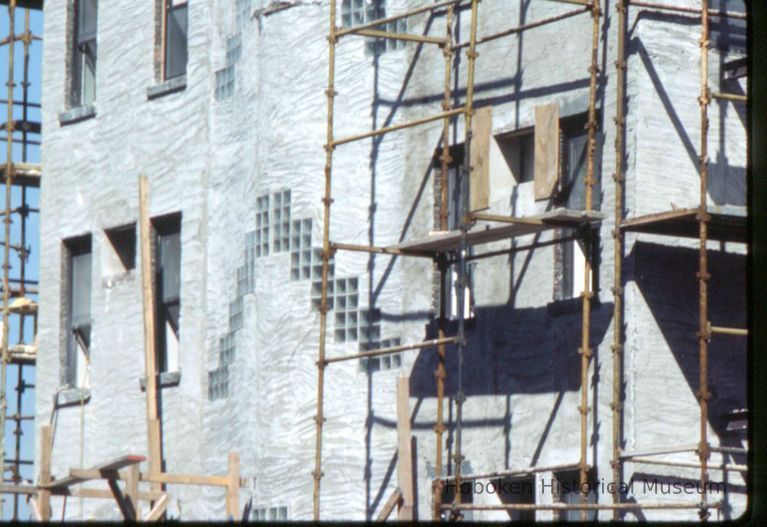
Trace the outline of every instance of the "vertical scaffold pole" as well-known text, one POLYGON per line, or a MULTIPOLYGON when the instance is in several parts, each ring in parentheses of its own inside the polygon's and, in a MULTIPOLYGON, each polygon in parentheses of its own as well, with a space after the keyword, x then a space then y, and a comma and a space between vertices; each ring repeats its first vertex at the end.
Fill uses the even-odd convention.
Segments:
POLYGON ((334 89, 336 33, 336 0, 330 0, 329 29, 328 41, 329 45, 328 86, 326 93, 327 99, 327 128, 326 159, 324 177, 325 184, 323 201, 324 211, 321 286, 320 321, 320 337, 317 366, 318 370, 316 423, 315 464, 313 474, 313 519, 318 522, 320 518, 320 498, 322 471, 322 436, 325 419, 324 414, 324 386, 326 339, 326 332, 328 305, 328 284, 329 264, 331 253, 329 236, 331 197, 331 181, 334 144, 333 122, 334 99, 336 94, 334 89))
MULTIPOLYGON (((467 55, 467 75, 465 113, 464 172, 460 179, 461 191, 460 209, 461 227, 461 242, 458 256, 457 289, 456 301, 457 299, 458 331, 456 346, 458 363, 457 372, 456 417, 455 452, 454 456, 455 468, 455 490, 454 505, 459 508, 462 501, 461 490, 461 480, 463 456, 462 451, 462 411, 465 400, 465 395, 463 391, 463 361, 466 344, 465 325, 465 319, 467 276, 468 231, 472 225, 469 215, 469 182, 471 175, 470 150, 472 135, 472 125, 473 111, 475 62, 478 55, 476 48, 478 0, 471 0, 470 40, 467 55)), ((453 516, 461 516, 460 509, 453 510, 453 516)))
POLYGON ((709 11, 708 0, 701 0, 701 35, 700 40, 701 64, 700 95, 699 99, 701 128, 699 169, 700 177, 700 203, 697 218, 699 225, 699 270, 697 276, 699 284, 699 328, 698 333, 700 378, 698 395, 700 407, 700 440, 698 451, 701 466, 700 483, 701 503, 700 520, 705 522, 709 516, 706 487, 708 478, 708 463, 710 455, 707 430, 709 393, 708 388, 708 344, 710 337, 710 326, 708 320, 708 283, 709 279, 707 255, 708 224, 709 218, 707 211, 708 161, 708 109, 710 101, 708 86, 709 11))
MULTIPOLYGON (((589 388, 588 375, 590 360, 592 356, 592 350, 590 346, 590 324, 591 300, 593 296, 591 274, 592 276, 592 253, 591 249, 593 233, 589 230, 586 239, 586 254, 584 270, 584 279, 585 289, 582 293, 582 338, 580 351, 581 359, 581 399, 579 411, 581 416, 579 477, 580 489, 580 501, 585 504, 588 498, 587 488, 589 467, 587 454, 588 446, 588 416, 589 412, 588 401, 589 388)), ((591 211, 593 207, 593 190, 595 173, 596 133, 598 125, 596 115, 596 101, 598 66, 599 36, 600 19, 601 15, 599 0, 592 0, 592 44, 590 65, 589 69, 590 75, 588 122, 588 141, 587 174, 585 180, 585 211, 591 211)), ((581 513, 581 520, 586 520, 588 511, 584 509, 581 513)))

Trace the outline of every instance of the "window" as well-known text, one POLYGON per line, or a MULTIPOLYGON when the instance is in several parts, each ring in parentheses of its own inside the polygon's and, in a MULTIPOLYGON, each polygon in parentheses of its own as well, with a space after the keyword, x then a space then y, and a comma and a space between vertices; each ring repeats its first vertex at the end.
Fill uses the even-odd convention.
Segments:
MULTIPOLYGON (((585 183, 588 167, 588 133, 584 125, 585 117, 562 121, 561 155, 562 161, 561 167, 560 190, 556 200, 557 206, 575 210, 586 210, 586 194, 585 183)), ((593 289, 593 269, 588 280, 585 275, 585 268, 587 260, 587 246, 583 240, 574 240, 559 245, 555 249, 559 277, 555 286, 555 299, 559 300, 577 297, 584 291, 593 289)), ((596 140, 597 148, 594 158, 594 183, 592 193, 592 210, 599 210, 601 203, 600 151, 601 137, 598 133, 596 140)), ((571 235, 572 231, 559 230, 556 235, 561 237, 571 235)))
MULTIPOLYGON (((386 0, 343 0, 341 7, 342 27, 351 27, 381 19, 386 17, 386 0)), ((389 39, 368 39, 366 46, 368 53, 376 55, 391 50, 400 49, 405 46, 405 41, 389 39)), ((393 33, 405 33, 407 29, 407 21, 403 18, 378 26, 377 29, 393 33)))
POLYGON ((255 242, 255 253, 256 257, 268 256, 269 252, 269 232, 270 228, 269 207, 269 195, 267 194, 258 197, 256 201, 256 219, 255 242))
MULTIPOLYGON (((459 490, 456 487, 455 480, 448 480, 442 490, 441 503, 445 505, 454 503, 456 495, 456 490, 460 492, 461 503, 466 504, 474 504, 474 481, 470 480, 462 480, 459 490)), ((474 512, 470 510, 460 511, 465 521, 472 521, 474 512)), ((447 521, 451 519, 451 511, 442 511, 442 520, 447 521)))
POLYGON ((106 230, 105 234, 112 247, 115 258, 106 265, 116 271, 127 271, 135 269, 136 255, 136 229, 135 224, 128 225, 106 230), (120 269, 115 269, 118 265, 120 269))
MULTIPOLYGON (((578 470, 562 472, 556 474, 555 497, 556 502, 567 504, 575 504, 580 503, 580 475, 578 470)), ((582 511, 578 510, 565 510, 561 511, 555 511, 559 515, 554 520, 565 521, 580 521, 582 511)), ((593 470, 591 470, 587 482, 587 503, 596 503, 596 485, 593 470)), ((590 510, 586 512, 586 521, 592 521, 596 520, 597 510, 590 510)))
POLYGON ((254 521, 265 521, 269 520, 276 521, 288 521, 287 507, 283 506, 281 507, 258 507, 253 510, 253 517, 254 521))
MULTIPOLYGON (((359 370, 363 372, 373 372, 383 370, 397 369, 401 367, 401 356, 398 352, 393 354, 376 357, 365 357, 360 359, 359 370)), ((377 346, 374 342, 372 348, 370 343, 360 343, 360 350, 363 351, 374 349, 382 349, 401 346, 401 338, 382 339, 377 346)))
POLYGON ((358 340, 358 282, 357 278, 349 278, 347 279, 336 279, 334 288, 335 294, 335 342, 340 343, 358 340))
POLYGON ((71 76, 71 106, 76 107, 88 105, 94 102, 96 95, 97 38, 97 0, 74 0, 74 31, 73 54, 71 76))
MULTIPOLYGON (((464 152, 463 145, 456 145, 450 149, 450 156, 452 160, 448 168, 448 230, 454 231, 459 229, 461 225, 461 218, 462 202, 469 202, 468 196, 464 195, 469 191, 468 185, 464 185, 462 181, 464 170, 464 152)), ((457 283, 458 275, 457 264, 452 264, 445 274, 445 289, 450 292, 445 297, 445 313, 454 320, 458 315, 458 287, 457 283)), ((471 287, 471 267, 467 264, 467 283, 465 287, 464 304, 464 315, 467 319, 473 316, 471 287)), ((439 180, 441 173, 441 164, 439 160, 440 150, 435 157, 434 173, 435 181, 439 180)), ((439 209, 440 196, 438 191, 435 195, 435 207, 439 209)), ((472 249, 468 248, 470 254, 472 249)))
MULTIPOLYGON (((499 498, 503 504, 535 504, 535 477, 518 478, 508 477, 493 481, 497 490, 499 498)), ((509 519, 513 521, 524 521, 535 522, 535 511, 531 510, 508 510, 509 519)))
POLYGON ((64 379, 67 386, 74 388, 84 388, 89 386, 91 319, 91 236, 82 237, 65 241, 65 249, 67 254, 66 263, 68 269, 66 298, 67 296, 66 319, 67 332, 66 365, 64 379))
POLYGON ((180 279, 181 245, 180 231, 181 227, 181 217, 179 213, 153 220, 156 236, 155 280, 157 309, 157 366, 159 372, 178 371, 179 318, 180 314, 180 279))
POLYGON ((163 74, 164 80, 172 79, 186 74, 187 62, 188 18, 188 0, 164 0, 164 6, 164 69, 163 74))
POLYGON ((506 134, 496 137, 496 141, 506 163, 517 183, 534 182, 534 135, 532 130, 519 133, 506 134))
POLYGON ((286 252, 290 250, 290 228, 291 224, 290 220, 291 216, 290 205, 291 198, 290 190, 286 190, 272 194, 272 200, 273 209, 272 213, 273 247, 273 253, 286 252))
POLYGON ((312 253, 311 244, 312 220, 310 219, 294 220, 291 235, 291 280, 311 279, 311 259, 312 253))

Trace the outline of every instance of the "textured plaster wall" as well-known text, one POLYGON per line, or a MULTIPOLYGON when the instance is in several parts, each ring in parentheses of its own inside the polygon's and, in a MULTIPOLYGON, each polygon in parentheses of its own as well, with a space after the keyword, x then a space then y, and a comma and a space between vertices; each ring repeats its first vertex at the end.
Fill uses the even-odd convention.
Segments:
MULTIPOLYGON (((41 233, 41 305, 37 416, 41 423, 51 419, 53 394, 60 388, 62 238, 93 232, 93 355, 91 400, 55 412, 54 474, 63 475, 73 466, 89 466, 123 453, 145 453, 145 401, 137 380, 143 375, 140 272, 113 273, 103 229, 137 220, 137 174, 149 174, 152 215, 182 211, 182 258, 180 384, 162 391, 166 470, 185 473, 224 473, 229 450, 240 452, 242 476, 250 483, 239 495, 257 507, 287 507, 290 520, 311 518, 318 311, 310 306, 310 280, 291 281, 289 252, 256 258, 254 291, 243 295, 244 325, 231 332, 229 306, 238 297, 237 271, 246 263, 246 239, 255 227, 256 197, 291 190, 291 220, 312 219, 312 248, 321 246, 327 64, 327 2, 297 1, 288 9, 238 25, 235 3, 191 1, 188 81, 185 90, 147 102, 146 89, 154 84, 152 11, 103 3, 99 15, 99 61, 96 118, 60 127, 57 114, 65 109, 65 2, 46 4, 44 119, 46 132, 41 233), (232 97, 214 99, 215 73, 226 65, 226 40, 239 31, 243 42, 232 97), (208 372, 220 366, 219 340, 233 332, 236 353, 228 368, 229 396, 208 401, 208 372)), ((475 321, 469 324, 463 383, 465 473, 578 462, 580 305, 553 315, 553 247, 482 260, 474 269, 475 321)), ((627 239, 626 449, 697 442, 696 282, 694 245, 653 238, 641 243, 627 239)), ((434 464, 435 352, 404 353, 401 368, 366 374, 355 360, 331 365, 326 375, 322 512, 325 519, 373 518, 396 485, 396 376, 410 373, 419 517, 429 518, 434 464)), ((629 62, 627 141, 627 210, 634 215, 695 204, 698 176, 685 144, 698 145, 696 27, 642 20, 633 28, 629 62), (689 139, 681 138, 673 123, 682 121, 689 139), (653 85, 653 77, 663 79, 663 97, 653 85)), ((434 124, 338 147, 334 154, 331 240, 381 246, 427 234, 433 227, 432 154, 439 144, 441 124, 434 124)), ((535 106, 558 100, 562 116, 587 111, 591 19, 581 16, 479 47, 476 78, 476 106, 492 104, 494 134, 531 127, 535 106)), ((360 38, 344 39, 336 52, 336 138, 440 111, 444 61, 439 50, 410 44, 372 59, 360 38)), ((590 373, 589 461, 597 463, 598 477, 610 479, 613 183, 615 33, 601 31, 600 66, 605 74, 598 98, 603 128, 601 259, 598 299, 592 321, 593 364, 590 373)), ((381 337, 413 342, 433 334, 432 266, 430 261, 341 252, 335 256, 335 278, 358 278, 360 307, 381 309, 381 337)), ((492 212, 522 215, 544 211, 546 202, 533 202, 531 183, 516 184, 495 145, 491 146, 492 212)), ((480 7, 479 33, 484 35, 570 9, 552 2, 527 2, 513 7, 490 1, 480 7)), ((223 518, 223 492, 215 488, 172 487, 171 513, 186 519, 223 518)), ((720 406, 744 404, 742 348, 734 344, 717 380, 720 406)), ((729 107, 723 122, 728 162, 742 167, 745 154, 738 115, 729 107)), ((711 320, 743 311, 743 286, 711 290, 725 298, 714 303, 711 320)), ((453 454, 454 396, 457 390, 455 352, 449 349, 447 390, 448 454, 453 454)), ((409 31, 444 35, 444 18, 421 15, 410 20, 409 31)), ((358 342, 334 343, 334 311, 328 317, 328 355, 359 352, 358 342)), ((119 517, 111 501, 84 501, 84 517, 119 517)), ((739 200, 743 186, 726 183, 712 191, 712 202, 739 200)), ((463 53, 453 77, 458 104, 465 94, 466 59, 463 53)), ((469 11, 460 12, 458 40, 468 40, 469 11)), ((714 276, 732 267, 723 257, 715 256, 714 276)), ((451 132, 462 143, 463 124, 460 118, 451 132)), ((391 1, 387 14, 412 3, 391 1)), ((474 518, 504 518, 502 513, 476 513, 474 518)), ((79 508, 69 505, 66 516, 79 518, 79 508)), ((509 247, 506 241, 493 243, 487 250, 509 247)), ((534 241, 530 235, 514 242, 522 246, 534 241)), ((479 503, 498 499, 487 495, 474 497, 479 503)), ((720 113, 711 114, 713 129, 720 113)))

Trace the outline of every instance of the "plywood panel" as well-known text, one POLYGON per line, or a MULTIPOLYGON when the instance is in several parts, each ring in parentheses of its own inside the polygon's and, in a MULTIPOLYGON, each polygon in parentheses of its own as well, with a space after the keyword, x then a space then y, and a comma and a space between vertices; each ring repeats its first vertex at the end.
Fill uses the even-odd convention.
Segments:
POLYGON ((470 153, 470 162, 472 169, 470 177, 470 211, 483 210, 489 208, 489 167, 490 145, 492 138, 492 107, 488 106, 476 110, 472 123, 472 135, 470 153))
POLYGON ((557 102, 535 107, 535 151, 534 156, 535 160, 534 193, 536 201, 550 198, 555 190, 558 180, 560 171, 559 162, 560 157, 559 148, 560 140, 559 117, 559 108, 557 102))

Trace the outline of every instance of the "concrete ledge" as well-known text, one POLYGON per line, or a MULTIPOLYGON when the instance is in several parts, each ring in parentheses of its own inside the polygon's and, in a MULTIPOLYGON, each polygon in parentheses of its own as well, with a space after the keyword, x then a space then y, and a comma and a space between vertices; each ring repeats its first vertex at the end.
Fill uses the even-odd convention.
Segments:
POLYGON ((56 406, 58 407, 83 404, 89 401, 91 394, 91 388, 66 388, 57 392, 56 401, 56 406))
POLYGON ((88 104, 59 113, 59 121, 61 126, 72 124, 95 117, 96 115, 96 107, 92 104, 88 104))
MULTIPOLYGON (((164 372, 159 374, 159 387, 161 388, 175 386, 179 385, 181 376, 181 372, 179 370, 174 372, 164 372)), ((142 376, 139 380, 141 390, 144 391, 146 390, 147 378, 142 376)))
POLYGON ((187 82, 186 75, 180 76, 149 87, 147 89, 147 99, 150 100, 181 91, 182 91, 186 88, 187 82))

